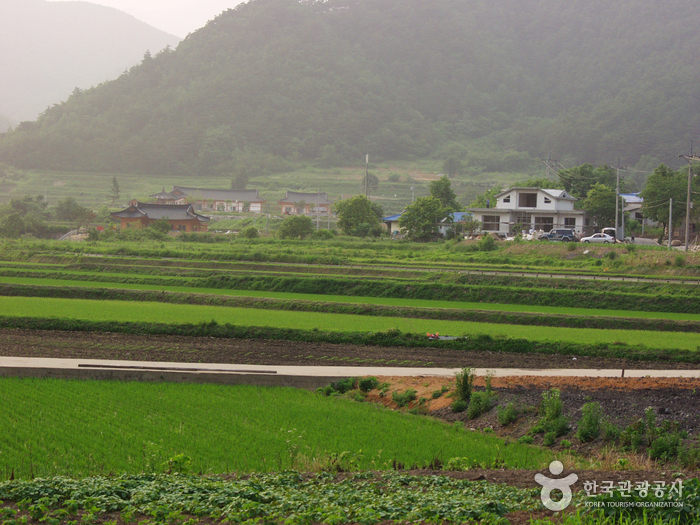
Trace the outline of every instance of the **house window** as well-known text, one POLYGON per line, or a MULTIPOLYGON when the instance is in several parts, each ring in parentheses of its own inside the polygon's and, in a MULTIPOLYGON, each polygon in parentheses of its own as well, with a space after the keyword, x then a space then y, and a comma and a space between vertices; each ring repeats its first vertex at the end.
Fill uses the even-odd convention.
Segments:
POLYGON ((545 204, 549 204, 551 203, 551 199, 547 198, 549 197, 544 197, 544 202, 545 204))
POLYGON ((553 228, 554 222, 554 217, 535 217, 535 229, 539 230, 543 230, 545 232, 549 232, 553 228))
POLYGON ((537 205, 537 193, 520 193, 519 198, 518 207, 524 207, 535 208, 537 205))
POLYGON ((482 229, 485 231, 499 231, 500 227, 500 216, 489 216, 483 215, 483 224, 482 229))
POLYGON ((574 217, 570 218, 564 218, 564 226, 568 228, 575 228, 576 224, 576 218, 574 217))
POLYGON ((510 195, 503 198, 503 203, 510 203, 511 201, 511 197, 510 195))

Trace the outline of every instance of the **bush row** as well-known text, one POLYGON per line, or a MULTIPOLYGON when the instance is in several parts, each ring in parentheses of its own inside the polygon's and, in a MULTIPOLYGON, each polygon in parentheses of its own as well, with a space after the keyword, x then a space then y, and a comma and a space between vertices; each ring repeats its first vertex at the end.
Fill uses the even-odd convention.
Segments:
POLYGON ((201 337, 281 340, 320 343, 433 348, 441 348, 468 351, 553 354, 626 359, 632 361, 662 361, 700 363, 700 352, 681 349, 659 349, 621 344, 586 344, 552 341, 534 341, 523 339, 494 337, 483 335, 446 340, 430 340, 422 334, 404 333, 394 328, 385 332, 329 332, 317 330, 290 329, 220 324, 213 320, 208 323, 188 324, 136 323, 112 321, 95 321, 58 318, 54 319, 11 317, 0 317, 0 328, 8 329, 55 330, 85 332, 108 332, 138 334, 201 337))
POLYGON ((564 315, 521 312, 503 312, 495 311, 397 306, 369 304, 356 304, 316 301, 171 292, 152 290, 130 290, 105 288, 45 286, 0 284, 0 296, 50 297, 54 298, 158 302, 178 304, 191 304, 276 310, 312 312, 442 320, 556 327, 610 329, 664 331, 700 333, 700 322, 657 319, 564 315))

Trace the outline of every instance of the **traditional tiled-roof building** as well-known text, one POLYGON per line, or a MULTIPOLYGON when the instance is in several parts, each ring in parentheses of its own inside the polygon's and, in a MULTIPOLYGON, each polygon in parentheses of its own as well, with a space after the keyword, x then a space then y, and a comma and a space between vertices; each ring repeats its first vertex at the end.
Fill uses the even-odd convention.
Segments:
POLYGON ((262 213, 266 201, 259 196, 257 189, 245 190, 235 190, 200 188, 192 187, 174 186, 170 192, 164 192, 149 196, 164 204, 192 204, 197 211, 210 211, 239 212, 248 211, 258 213, 262 213))
POLYGON ((121 222, 121 229, 146 227, 157 220, 164 219, 170 223, 171 230, 187 232, 206 232, 208 228, 207 223, 211 218, 196 213, 191 204, 158 204, 137 202, 132 204, 127 208, 118 212, 111 213, 110 217, 121 222))
POLYGON ((285 197, 277 202, 280 204, 282 213, 288 215, 315 215, 317 214, 327 216, 330 212, 330 207, 332 203, 328 198, 327 193, 307 193, 291 191, 287 191, 285 197))

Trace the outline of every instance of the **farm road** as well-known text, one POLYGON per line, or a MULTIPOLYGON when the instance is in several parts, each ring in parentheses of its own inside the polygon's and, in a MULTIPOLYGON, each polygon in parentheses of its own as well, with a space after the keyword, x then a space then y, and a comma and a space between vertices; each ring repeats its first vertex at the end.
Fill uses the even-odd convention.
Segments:
MULTIPOLYGON (((279 375, 325 377, 382 375, 383 376, 431 376, 452 377, 461 369, 433 368, 338 366, 283 366, 261 365, 237 365, 214 363, 199 363, 195 365, 188 363, 144 361, 46 358, 0 357, 0 367, 65 369, 92 368, 111 368, 182 371, 205 374, 228 373, 253 374, 262 373, 274 373, 279 375)), ((524 376, 547 377, 621 377, 621 370, 607 369, 531 369, 497 368, 495 369, 476 369, 476 374, 482 376, 492 371, 495 377, 513 377, 524 376)), ((677 377, 700 378, 700 370, 625 370, 625 377, 677 377)))

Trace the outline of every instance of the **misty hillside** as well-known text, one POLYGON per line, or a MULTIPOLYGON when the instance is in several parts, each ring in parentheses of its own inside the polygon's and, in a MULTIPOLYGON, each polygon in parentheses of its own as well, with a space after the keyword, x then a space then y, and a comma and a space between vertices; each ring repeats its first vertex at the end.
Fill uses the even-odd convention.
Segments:
POLYGON ((524 171, 547 155, 572 162, 614 163, 619 155, 627 165, 676 160, 700 128, 700 69, 694 67, 700 36, 690 21, 700 14, 700 3, 689 0, 368 0, 253 0, 226 12, 184 40, 177 48, 148 58, 115 81, 73 95, 66 103, 51 108, 36 123, 25 123, 0 139, 0 155, 20 167, 116 172, 229 174, 239 169, 258 174, 282 169, 291 160, 313 161, 325 166, 361 160, 369 150, 375 159, 457 158, 472 171, 524 171))
POLYGON ((176 46, 180 39, 156 29, 119 10, 85 2, 47 2, 43 0, 1 0, 0 5, 0 68, 3 80, 0 84, 0 113, 16 122, 34 119, 49 106, 66 100, 75 87, 86 88, 118 77, 128 68, 139 62, 147 50, 156 53, 168 45, 176 46))

